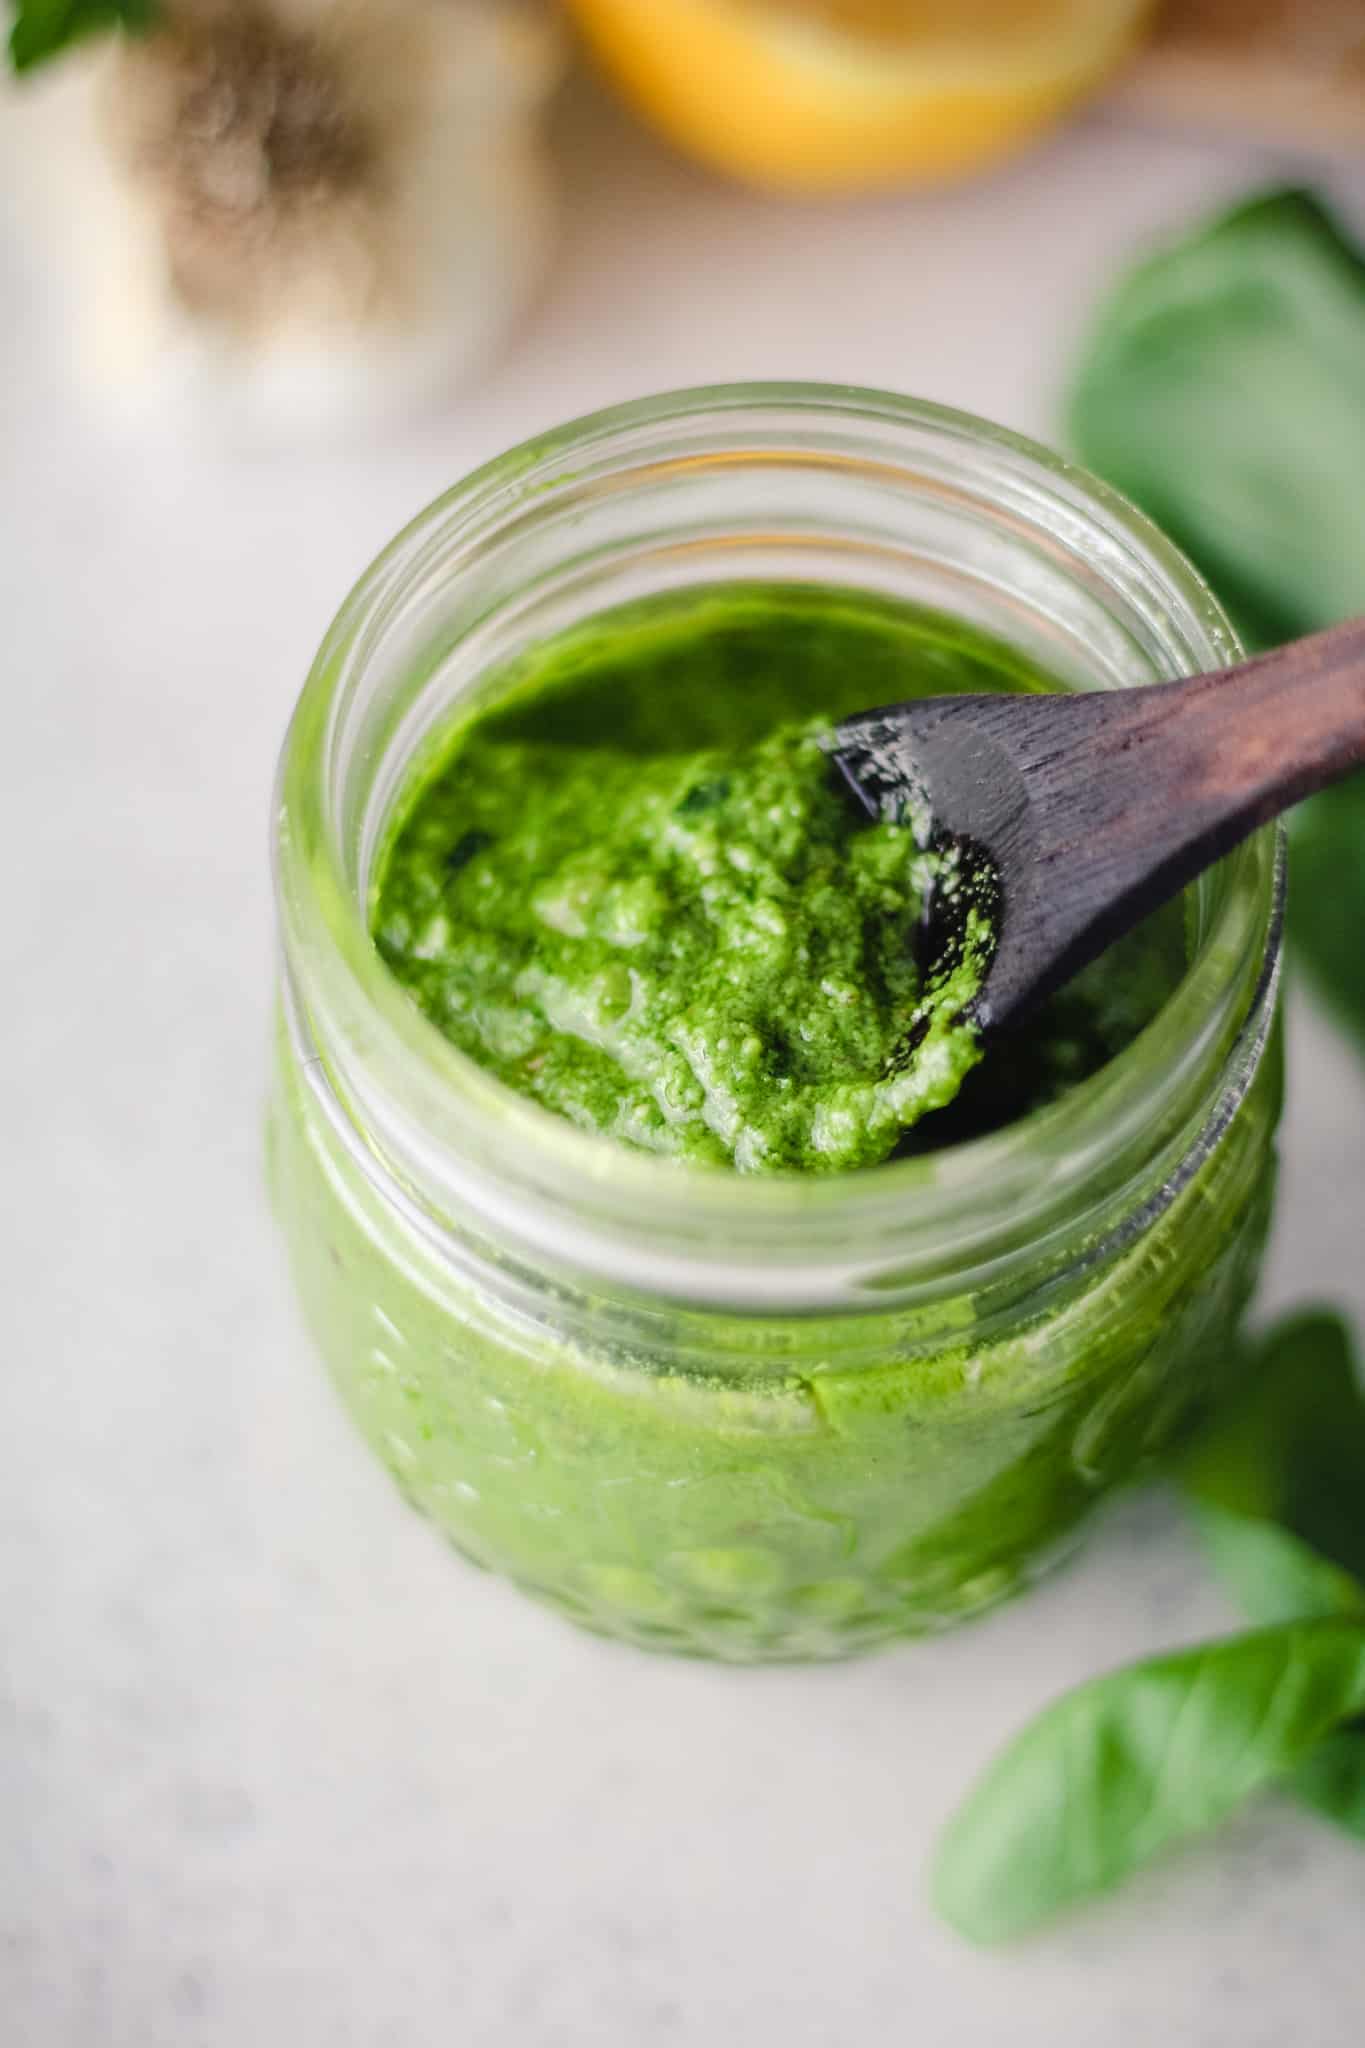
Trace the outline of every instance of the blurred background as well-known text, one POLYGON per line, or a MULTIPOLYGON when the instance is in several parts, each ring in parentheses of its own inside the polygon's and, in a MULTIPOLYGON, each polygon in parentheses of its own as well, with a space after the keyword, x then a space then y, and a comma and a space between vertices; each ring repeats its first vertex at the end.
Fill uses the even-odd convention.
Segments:
MULTIPOLYGON (((933 1921, 921 1893, 925 1844, 977 1764, 1043 1699, 1098 1667, 1225 1626, 1227 1611, 1159 1490, 1121 1503, 1078 1562, 1027 1600, 952 1638, 844 1669, 747 1672, 673 1665, 588 1639, 451 1559, 351 1433, 297 1325, 270 1238, 260 1147, 273 948, 266 848, 272 765, 294 697, 333 610, 372 554, 428 499, 502 448, 593 407, 679 385, 759 377, 866 382, 965 407, 1080 453, 1180 538, 1262 644, 1365 606, 1365 9, 1340 0, 572 0, 561 10, 489 0, 11 0, 13 76, 0 85, 0 592, 5 654, 0 830, 9 940, 0 1036, 0 1295, 6 1306, 0 1468, 0 2040, 17 2048, 282 2045, 826 2043, 909 2036, 949 2048, 1039 2042, 1355 2046, 1365 1868, 1358 1849, 1272 1800, 1113 1905, 1003 1955, 980 1958, 933 1921)), ((1323 1300, 1365 1316, 1365 801, 1353 787, 1296 820, 1289 1122, 1267 1305, 1323 1300)))

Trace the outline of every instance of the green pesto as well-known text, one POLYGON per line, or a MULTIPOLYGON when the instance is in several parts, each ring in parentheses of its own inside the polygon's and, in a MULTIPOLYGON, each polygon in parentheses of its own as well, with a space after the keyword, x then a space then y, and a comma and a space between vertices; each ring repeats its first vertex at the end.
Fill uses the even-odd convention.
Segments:
POLYGON ((424 791, 388 864, 376 916, 383 955, 440 1029, 509 1084, 577 1123, 646 1149, 753 1168, 823 1169, 879 1162, 925 1111, 946 1104, 980 1051, 964 1011, 977 991, 990 934, 973 908, 965 955, 930 987, 923 984, 914 940, 933 888, 952 887, 947 855, 918 854, 909 825, 861 821, 834 783, 820 728, 786 727, 749 747, 631 757, 592 734, 574 748, 481 739, 477 726, 442 775, 424 791))
MULTIPOLYGON (((375 938, 390 967, 442 1033, 513 1088, 587 1129, 652 1152, 755 1170, 819 1171, 875 1164, 906 1146, 919 1119, 954 1102, 982 1053, 970 1012, 992 945, 988 914, 968 896, 955 949, 941 959, 919 942, 930 908, 968 888, 952 854, 918 851, 909 823, 864 820, 835 783, 826 749, 831 724, 853 707, 954 688, 1045 688, 1047 680, 1005 650, 949 622, 842 594, 739 589, 612 614, 540 648, 513 683, 510 704, 460 726, 415 783, 387 847, 372 901, 375 938)), ((1055 1005, 1026 1044, 1007 1048, 958 1109, 955 1123, 1009 1121, 1091 1072, 1148 1021, 1182 965, 1178 931, 1168 919, 1055 1005)))

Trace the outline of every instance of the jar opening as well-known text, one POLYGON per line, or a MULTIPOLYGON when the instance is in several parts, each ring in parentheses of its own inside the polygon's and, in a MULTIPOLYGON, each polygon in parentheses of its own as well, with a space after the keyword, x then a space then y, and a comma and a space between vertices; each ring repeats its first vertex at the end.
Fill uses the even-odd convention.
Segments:
POLYGON ((465 716, 527 647, 631 599, 723 581, 839 584, 952 613, 1019 648, 1074 688, 1128 688, 1235 659, 1237 642, 1206 586, 1167 542, 1122 499, 1041 448, 962 414, 874 392, 779 384, 683 393, 601 413, 499 458, 428 509, 378 560, 345 604, 314 666, 286 740, 279 787, 276 870, 292 1031, 371 1169, 442 1234, 499 1248, 552 1273, 602 1277, 650 1296, 762 1311, 866 1307, 991 1287, 1102 1255, 1177 1191, 1219 1137, 1254 1076, 1273 1016, 1283 882, 1283 849, 1272 831, 1248 841, 1198 885, 1191 965, 1165 1007, 1126 1051, 1047 1110, 958 1147, 830 1177, 747 1176, 660 1159, 583 1132, 509 1090, 444 1040, 388 972, 369 938, 366 903, 376 850, 415 761, 458 708, 465 716))

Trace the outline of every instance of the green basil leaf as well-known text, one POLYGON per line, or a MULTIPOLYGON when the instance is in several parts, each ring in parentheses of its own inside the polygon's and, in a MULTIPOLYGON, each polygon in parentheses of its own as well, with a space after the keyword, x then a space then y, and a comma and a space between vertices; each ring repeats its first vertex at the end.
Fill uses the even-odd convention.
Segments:
POLYGON ((1365 1841, 1365 1723, 1355 1723, 1320 1742, 1294 1773, 1289 1784, 1298 1798, 1349 1833, 1365 1841))
POLYGON ((1301 805, 1291 817, 1291 933, 1295 951, 1338 1020, 1365 1040, 1365 808, 1365 776, 1357 776, 1301 805))
POLYGON ((1271 1523, 1195 1501, 1193 1510, 1206 1552, 1217 1576, 1251 1623, 1259 1626, 1338 1615, 1365 1615, 1365 1588, 1350 1574, 1323 1557, 1290 1532, 1271 1523))
MULTIPOLYGON (((1350 1340, 1341 1319, 1321 1310, 1292 1316, 1246 1352, 1229 1400, 1187 1456, 1182 1472, 1212 1568, 1251 1621, 1260 1624, 1338 1613, 1365 1614, 1365 1404, 1350 1340)), ((1365 1839, 1365 1728, 1365 1724, 1337 1732, 1315 1748, 1290 1777, 1289 1787, 1301 1801, 1350 1832, 1365 1839)))
MULTIPOLYGON (((1365 1405, 1349 1331, 1340 1317, 1323 1309, 1294 1313, 1246 1348, 1236 1377, 1221 1408, 1181 1462, 1180 1475, 1187 1490, 1202 1504, 1234 1516, 1275 1524, 1365 1587, 1365 1405)), ((1245 1601, 1251 1619, 1269 1619, 1250 1585, 1249 1545, 1256 1542, 1264 1553, 1272 1540, 1224 1529, 1214 1563, 1226 1567, 1230 1590, 1245 1601)), ((1310 1611, 1321 1611, 1312 1595, 1310 1611)))
POLYGON ((11 62, 16 73, 28 70, 58 54, 65 47, 89 34, 119 27, 139 32, 151 24, 157 0, 11 0, 15 16, 9 43, 11 62))
MULTIPOLYGON (((1365 522, 1361 517, 1365 453, 1365 257, 1311 193, 1288 191, 1263 195, 1158 252, 1121 282, 1101 312, 1073 385, 1069 429, 1084 459, 1146 509, 1191 554, 1254 643, 1270 645, 1365 610, 1365 522)), ((1365 781, 1358 779, 1303 806, 1292 822, 1290 947, 1344 1025, 1365 1034, 1365 781)))
POLYGON ((1022 1933, 1063 1908, 1108 1890, 1168 1845, 1214 1826, 1259 1788, 1291 1774, 1327 1735, 1365 1708, 1365 1622, 1330 1619, 1288 1625, 1152 1659, 1085 1684, 1047 1709, 989 1766, 943 1834, 935 1864, 932 1893, 939 1912, 964 1936, 984 1944, 1022 1933))
POLYGON ((1300 190, 1261 195, 1157 252, 1122 281, 1101 312, 1073 386, 1069 427, 1085 460, 1137 500, 1185 547, 1258 641, 1272 643, 1332 622, 1365 606, 1365 535, 1360 520, 1361 479, 1365 472, 1365 260, 1316 197, 1300 190))

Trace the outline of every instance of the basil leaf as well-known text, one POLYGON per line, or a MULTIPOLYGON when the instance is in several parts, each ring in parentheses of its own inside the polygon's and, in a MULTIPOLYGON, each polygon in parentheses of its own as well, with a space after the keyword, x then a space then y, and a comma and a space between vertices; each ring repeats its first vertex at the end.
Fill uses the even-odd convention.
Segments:
POLYGON ((1301 805, 1291 818, 1291 934, 1295 949, 1338 1021, 1365 1039, 1365 807, 1365 776, 1357 776, 1301 805))
MULTIPOLYGON (((1347 1330, 1337 1316, 1321 1311, 1295 1315, 1247 1351, 1230 1400, 1185 1459, 1183 1475, 1214 1571, 1252 1621, 1260 1624, 1335 1613, 1365 1614, 1365 1403, 1347 1330)), ((1300 1800, 1348 1831, 1365 1839, 1365 1727, 1365 1723, 1337 1732, 1315 1748, 1291 1776, 1288 1787, 1300 1800)))
POLYGON ((1365 1840, 1365 1723, 1354 1723, 1318 1744, 1294 1773, 1289 1783, 1296 1796, 1323 1816, 1356 1837, 1365 1840))
POLYGON ((9 40, 11 63, 16 72, 25 71, 55 56, 65 47, 89 34, 117 27, 138 31, 147 28, 154 17, 156 0, 12 0, 15 16, 9 40))
POLYGON ((1361 479, 1365 472, 1365 260, 1313 194, 1287 190, 1260 196, 1154 254, 1123 281, 1103 308, 1073 386, 1070 431, 1086 460, 1140 503, 1185 547, 1258 641, 1273 643, 1344 617, 1365 606, 1365 538, 1360 521, 1361 479))
POLYGON ((1108 1890, 1161 1850, 1224 1819, 1254 1791, 1293 1772, 1326 1736, 1365 1707, 1365 1622, 1333 1619, 1292 1624, 1153 1659, 1083 1685, 1046 1710, 989 1766, 945 1831, 936 1858, 932 1891, 938 1911, 967 1938, 986 1944, 1021 1933, 1065 1907, 1108 1890))
POLYGON ((1338 1615, 1365 1615, 1365 1589, 1354 1577, 1320 1555, 1294 1535, 1272 1523, 1197 1502, 1193 1504, 1196 1522, 1214 1572, 1251 1622, 1259 1626, 1338 1615))
MULTIPOLYGON (((1069 408, 1071 433, 1085 460, 1145 508, 1192 556, 1233 612, 1250 642, 1270 645, 1365 610, 1365 523, 1361 516, 1365 453, 1365 257, 1311 193, 1289 190, 1260 196, 1154 255, 1122 282, 1102 310, 1075 380, 1069 408)), ((1292 822, 1290 945, 1342 1022, 1365 1036, 1365 783, 1360 778, 1305 805, 1292 822)))
MULTIPOLYGON (((1203 1505, 1233 1516, 1276 1525, 1365 1587, 1365 1407, 1349 1331, 1340 1317, 1324 1309, 1293 1314, 1245 1349, 1240 1368, 1222 1407, 1182 1461, 1180 1475, 1185 1488, 1203 1505)), ((1253 1619, 1268 1619, 1251 1583, 1249 1543, 1268 1549, 1267 1539, 1215 1528, 1216 1562, 1253 1619)), ((1308 1593, 1312 1611, 1319 1611, 1316 1597, 1308 1593)))

